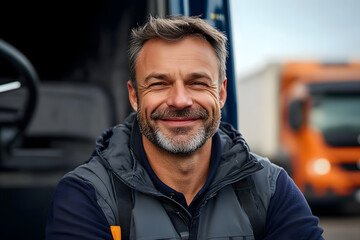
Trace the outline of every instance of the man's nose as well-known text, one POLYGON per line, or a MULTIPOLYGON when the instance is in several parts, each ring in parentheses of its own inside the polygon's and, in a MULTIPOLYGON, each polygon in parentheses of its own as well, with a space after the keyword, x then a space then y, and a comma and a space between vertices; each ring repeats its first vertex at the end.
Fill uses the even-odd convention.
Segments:
POLYGON ((189 107, 193 104, 192 98, 183 83, 174 83, 171 90, 167 100, 167 104, 169 107, 173 107, 179 109, 183 109, 189 107))

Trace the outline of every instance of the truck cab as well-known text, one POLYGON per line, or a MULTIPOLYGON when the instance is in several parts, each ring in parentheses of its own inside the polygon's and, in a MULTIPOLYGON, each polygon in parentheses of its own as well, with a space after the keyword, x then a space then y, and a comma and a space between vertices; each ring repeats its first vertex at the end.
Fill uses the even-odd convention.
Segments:
POLYGON ((280 145, 289 160, 290 172, 294 180, 310 202, 314 202, 326 199, 326 201, 332 200, 336 201, 343 198, 354 198, 360 202, 360 95, 360 64, 323 64, 322 63, 293 63, 285 64, 281 73, 280 94, 280 106, 279 129, 280 145))

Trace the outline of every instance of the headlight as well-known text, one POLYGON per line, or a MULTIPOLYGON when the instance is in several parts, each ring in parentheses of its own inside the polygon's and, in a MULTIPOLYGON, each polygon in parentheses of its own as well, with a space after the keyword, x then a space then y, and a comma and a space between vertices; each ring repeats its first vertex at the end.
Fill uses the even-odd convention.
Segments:
POLYGON ((321 158, 317 159, 312 162, 311 161, 310 168, 311 172, 316 174, 319 175, 324 175, 329 173, 331 169, 331 165, 328 159, 324 158, 321 158))

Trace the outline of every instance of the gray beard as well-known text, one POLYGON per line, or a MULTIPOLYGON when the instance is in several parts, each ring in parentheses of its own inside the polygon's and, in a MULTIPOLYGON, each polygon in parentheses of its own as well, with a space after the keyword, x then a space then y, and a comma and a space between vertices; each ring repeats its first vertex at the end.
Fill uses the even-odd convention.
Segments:
MULTIPOLYGON (((143 135, 151 142, 155 145, 167 152, 174 154, 190 154, 194 152, 203 146, 216 132, 219 126, 220 122, 220 115, 218 119, 213 119, 208 126, 203 126, 193 135, 188 137, 186 141, 179 140, 175 140, 170 136, 163 133, 160 128, 151 125, 147 118, 142 120, 141 110, 139 108, 137 115, 138 120, 140 129, 143 135)), ((165 111, 161 113, 157 113, 156 111, 151 115, 150 119, 156 119, 160 118, 160 115, 183 116, 193 116, 197 114, 197 116, 201 116, 203 121, 207 120, 210 117, 205 109, 199 110, 184 109, 186 110, 172 111, 165 111)), ((190 129, 185 127, 171 129, 173 135, 176 136, 181 135, 185 135, 189 134, 190 129)))
MULTIPOLYGON (((194 152, 205 144, 208 139, 205 132, 204 128, 203 127, 189 140, 191 141, 175 141, 161 132, 160 130, 156 130, 154 136, 154 144, 166 151, 173 154, 189 154, 194 152)), ((183 131, 183 129, 179 129, 182 131, 183 131)))

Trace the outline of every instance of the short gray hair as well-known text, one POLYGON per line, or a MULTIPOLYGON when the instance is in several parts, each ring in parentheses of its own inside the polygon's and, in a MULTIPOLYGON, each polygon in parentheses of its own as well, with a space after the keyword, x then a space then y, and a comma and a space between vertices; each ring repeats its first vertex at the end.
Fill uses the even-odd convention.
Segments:
POLYGON ((136 73, 135 69, 137 60, 139 53, 146 42, 151 39, 160 38, 169 41, 178 41, 187 36, 194 36, 202 38, 208 41, 213 48, 217 58, 219 69, 219 87, 226 75, 226 59, 228 54, 227 47, 227 38, 224 33, 221 32, 213 27, 201 18, 197 17, 171 16, 167 18, 155 18, 150 15, 149 21, 142 26, 132 29, 130 37, 130 40, 128 52, 129 56, 130 78, 131 83, 137 93, 136 73))

